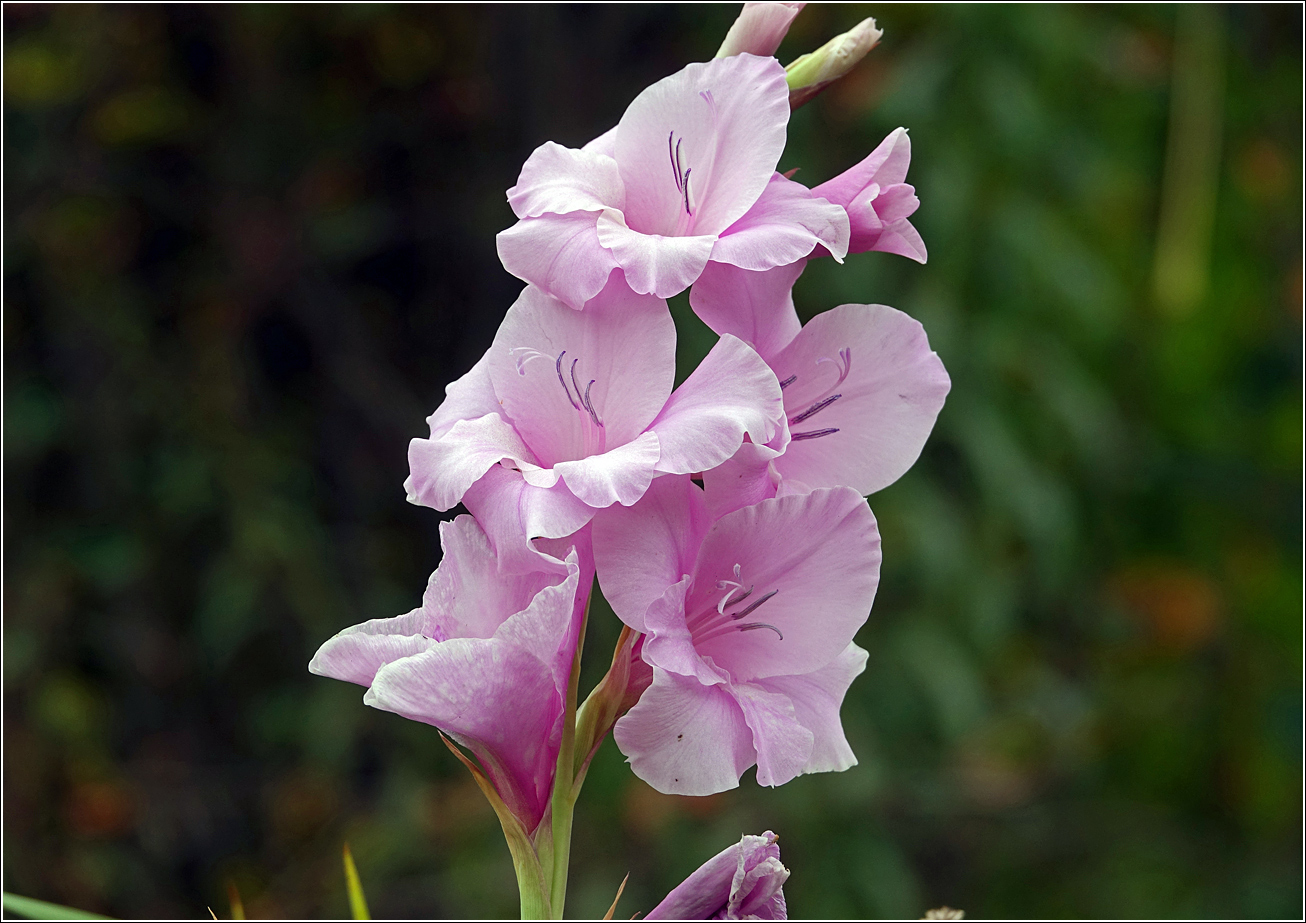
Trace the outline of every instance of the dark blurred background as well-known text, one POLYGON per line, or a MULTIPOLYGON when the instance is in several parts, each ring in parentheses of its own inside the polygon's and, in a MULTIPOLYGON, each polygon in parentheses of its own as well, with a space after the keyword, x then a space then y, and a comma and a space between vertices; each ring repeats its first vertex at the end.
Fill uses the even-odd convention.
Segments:
MULTIPOLYGON (((514 875, 492 812, 430 728, 363 707, 360 688, 308 675, 312 651, 342 626, 411 609, 438 560, 437 512, 405 504, 406 448, 453 379, 480 355, 521 285, 498 266, 493 235, 513 222, 503 195, 530 150, 547 139, 578 146, 613 124, 640 88, 714 52, 737 6, 4 6, 4 888, 120 916, 225 916, 229 880, 255 916, 338 916, 346 912, 339 848, 348 839, 378 916, 515 916, 514 875)), ((974 917, 1297 917, 1301 910, 1302 36, 1300 7, 808 7, 779 52, 786 61, 873 14, 886 38, 851 76, 795 115, 782 165, 813 185, 857 161, 897 125, 910 127, 928 266, 877 253, 811 265, 796 292, 804 316, 847 302, 888 302, 923 321, 954 385, 921 463, 871 501, 884 533, 883 588, 859 641, 872 655, 842 712, 860 766, 762 791, 749 775, 738 790, 701 800, 658 795, 632 776, 609 741, 596 763, 578 813, 569 911, 598 916, 630 871, 619 914, 644 912, 702 860, 747 832, 780 832, 794 916, 910 916, 947 902, 974 917)), ((595 612, 587 678, 599 674, 617 632, 610 614, 595 612)), ((680 297, 674 301, 685 364, 711 343, 680 297)))

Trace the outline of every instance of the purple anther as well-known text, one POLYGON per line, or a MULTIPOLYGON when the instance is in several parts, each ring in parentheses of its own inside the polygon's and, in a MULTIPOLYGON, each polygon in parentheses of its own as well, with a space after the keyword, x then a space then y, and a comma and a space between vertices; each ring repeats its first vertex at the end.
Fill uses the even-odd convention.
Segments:
POLYGON ((590 394, 591 389, 596 380, 591 380, 585 390, 583 401, 585 407, 595 424, 601 428, 603 427, 603 423, 599 418, 592 405, 590 394))
POLYGON ((689 180, 692 169, 687 168, 684 173, 684 181, 683 188, 684 204, 686 213, 692 216, 692 212, 689 199, 690 192, 689 187, 689 180))
POLYGON ((749 623, 737 626, 739 631, 748 631, 762 628, 769 629, 775 632, 780 640, 783 640, 783 634, 776 626, 766 623, 749 623))
POLYGON ((582 393, 576 378, 576 366, 580 358, 576 357, 571 365, 570 374, 572 385, 574 386, 577 398, 583 402, 577 409, 584 409, 582 393))
POLYGON ((755 589, 754 585, 751 585, 736 598, 730 600, 725 606, 735 605, 740 603, 751 595, 755 589))
POLYGON ((717 610, 718 614, 725 614, 724 611, 728 606, 734 605, 746 598, 753 592, 754 586, 750 585, 738 598, 733 598, 735 593, 742 588, 741 584, 730 582, 718 581, 718 589, 723 589, 727 585, 731 586, 728 591, 717 604, 717 610))
POLYGON ((818 438, 839 432, 839 428, 825 428, 819 430, 796 433, 791 433, 791 441, 798 441, 818 438))
POLYGON ((782 390, 792 384, 797 380, 798 376, 794 374, 779 382, 779 386, 782 390))
POLYGON ((679 192, 681 185, 681 177, 673 147, 674 130, 668 134, 668 150, 670 165, 672 166, 674 179, 679 192))
MULTIPOLYGON (((735 620, 741 619, 754 611, 764 603, 777 594, 779 590, 772 590, 756 600, 744 609, 736 613, 731 613, 731 618, 735 620)), ((750 593, 752 588, 750 586, 750 593)))
POLYGON ((838 400, 842 395, 837 393, 815 403, 807 409, 794 417, 790 417, 788 421, 791 425, 803 422, 818 413, 838 400))
POLYGON ((568 389, 561 370, 562 361, 566 351, 564 350, 558 355, 555 365, 559 382, 564 389, 569 401, 575 409, 580 410, 581 408, 572 397, 570 390, 568 389))

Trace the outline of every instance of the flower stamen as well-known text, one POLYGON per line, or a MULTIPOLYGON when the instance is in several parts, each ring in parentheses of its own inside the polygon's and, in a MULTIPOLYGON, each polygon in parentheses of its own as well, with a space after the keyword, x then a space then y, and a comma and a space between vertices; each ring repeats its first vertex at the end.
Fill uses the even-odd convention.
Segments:
MULTIPOLYGON (((759 607, 777 594, 779 590, 772 590, 756 600, 744 609, 736 613, 730 615, 730 619, 737 620, 743 618, 754 611, 759 607)), ((745 597, 741 597, 736 602, 741 601, 745 597)), ((750 586, 750 593, 752 588, 750 586)))
POLYGON ((753 622, 737 626, 739 631, 748 631, 762 628, 769 629, 775 632, 780 640, 783 641, 783 634, 776 626, 766 623, 753 622))
POLYGON ((843 396, 841 393, 837 393, 816 402, 804 411, 794 417, 790 417, 788 421, 791 425, 803 422, 831 405, 843 396))
POLYGON ((839 428, 825 428, 820 430, 791 433, 791 441, 799 441, 818 438, 839 432, 839 428))
POLYGON ((564 390, 567 396, 569 401, 576 410, 580 410, 581 408, 571 394, 564 379, 561 369, 562 362, 567 350, 563 350, 558 356, 555 365, 558 379, 564 390))

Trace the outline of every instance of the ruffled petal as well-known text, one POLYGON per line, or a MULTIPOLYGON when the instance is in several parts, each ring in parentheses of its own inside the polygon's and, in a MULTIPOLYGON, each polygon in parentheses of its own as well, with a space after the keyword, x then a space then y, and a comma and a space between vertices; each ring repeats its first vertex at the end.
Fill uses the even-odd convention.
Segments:
POLYGON ((918 210, 920 203, 913 186, 905 183, 900 183, 883 188, 874 199, 875 211, 881 221, 887 225, 911 216, 918 210))
POLYGON ((582 149, 587 152, 615 158, 615 141, 617 128, 614 126, 584 145, 582 149))
POLYGON ((440 565, 430 578, 422 601, 428 620, 425 633, 438 640, 449 638, 490 638, 509 617, 527 608, 543 588, 559 583, 569 572, 566 566, 541 567, 534 571, 512 576, 501 576, 495 552, 481 526, 472 516, 462 515, 439 525, 443 555, 440 565))
POLYGON ((736 700, 723 685, 704 685, 697 680, 654 668, 653 682, 633 708, 615 724, 613 736, 620 750, 627 757, 635 774, 661 793, 687 795, 707 795, 737 787, 740 776, 755 761, 751 733, 736 700))
POLYGON ((808 674, 788 676, 775 676, 756 681, 756 686, 787 696, 792 702, 797 720, 813 734, 814 741, 809 762, 801 769, 803 773, 843 771, 858 763, 844 734, 839 715, 842 702, 853 680, 865 670, 868 652, 851 643, 830 665, 808 674))
POLYGON ((645 614, 651 603, 691 572, 699 544, 709 525, 702 492, 688 477, 663 476, 655 480, 638 503, 630 507, 613 506, 596 514, 593 525, 595 562, 604 597, 622 621, 637 631, 646 632, 645 614))
POLYGON ((641 498, 655 475, 655 469, 660 453, 658 436, 651 432, 646 432, 630 442, 604 453, 555 464, 554 469, 574 495, 589 506, 599 509, 618 503, 629 507, 641 498))
POLYGON ((686 621, 684 602, 692 578, 686 576, 668 589, 648 607, 644 620, 647 632, 642 649, 642 659, 650 665, 682 676, 694 676, 705 686, 725 682, 727 678, 704 661, 697 653, 686 621))
POLYGON ((832 179, 813 188, 813 193, 846 208, 851 205, 856 197, 872 183, 876 183, 882 188, 904 182, 908 171, 911 153, 910 140, 906 129, 900 127, 892 132, 862 161, 832 179))
POLYGON ((363 701, 370 706, 436 726, 473 751, 506 805, 531 830, 539 823, 548 800, 552 771, 560 741, 563 700, 545 664, 518 647, 490 639, 453 639, 432 647, 426 652, 391 663, 378 672, 363 701))
POLYGON ((475 419, 500 410, 489 376, 488 353, 485 353, 466 374, 446 386, 446 397, 434 413, 427 418, 431 439, 436 439, 448 432, 458 420, 475 419))
POLYGON ((564 583, 540 591, 525 610, 509 618, 490 639, 453 639, 436 644, 425 652, 389 664, 378 671, 363 701, 372 706, 438 727, 473 751, 508 807, 531 831, 539 822, 549 799, 561 734, 564 687, 558 686, 560 643, 571 630, 567 625, 574 617, 577 576, 574 570, 564 583))
MULTIPOLYGON (((585 601, 577 592, 582 583, 588 589, 594 576, 581 567, 577 550, 573 548, 564 562, 567 572, 566 580, 547 586, 537 592, 526 607, 505 619, 493 635, 496 640, 513 645, 529 653, 547 666, 557 689, 564 692, 569 683, 580 620, 584 610, 585 601)), ((558 580, 551 573, 543 576, 551 582, 558 580)))
POLYGON ((924 327, 904 313, 882 305, 844 305, 816 316, 771 363, 777 376, 796 378, 784 391, 792 440, 773 466, 783 477, 796 479, 815 487, 851 486, 865 495, 891 484, 917 460, 950 388, 950 380, 938 356, 930 350, 924 327), (825 435, 803 438, 803 433, 816 433, 833 430, 825 435), (845 379, 838 381, 842 369, 847 370, 845 379))
POLYGON ((743 54, 688 66, 642 91, 633 101, 618 124, 614 148, 626 194, 626 218, 629 226, 649 235, 718 234, 739 219, 762 194, 783 150, 789 113, 789 93, 783 68, 772 58, 743 54), (688 170, 692 226, 683 228, 686 196, 678 178, 688 170), (675 162, 678 147, 679 171, 675 162))
POLYGON ((785 919, 783 894, 780 889, 790 874, 781 862, 776 835, 769 830, 760 836, 744 835, 740 841, 708 860, 645 916, 647 920, 785 919))
POLYGON ((564 484, 556 484, 551 488, 539 488, 528 484, 518 472, 496 464, 465 493, 462 502, 482 526, 495 550, 499 572, 503 574, 522 573, 544 569, 566 573, 560 561, 536 548, 532 540, 538 538, 560 539, 581 529, 594 514, 594 510, 576 498, 564 484))
POLYGON ((919 201, 912 186, 901 182, 883 189, 877 184, 873 183, 859 195, 847 209, 851 225, 851 240, 848 251, 853 253, 870 251, 897 252, 923 263, 925 259, 924 244, 912 244, 904 251, 900 235, 901 229, 906 228, 915 241, 919 243, 919 236, 906 219, 918 209, 919 201))
POLYGON ((378 670, 387 663, 424 651, 441 638, 431 636, 428 615, 421 607, 401 616, 372 620, 344 629, 320 646, 309 665, 309 671, 314 674, 369 686, 378 670))
POLYGON ((690 474, 710 470, 723 462, 738 450, 746 434, 756 443, 765 443, 775 435, 783 416, 783 398, 779 383, 771 369, 752 348, 733 335, 722 337, 696 369, 673 394, 649 429, 657 433, 662 448, 657 471, 672 474, 690 474))
POLYGON ((793 20, 806 4, 801 2, 747 2, 730 28, 715 57, 720 58, 743 53, 764 56, 772 56, 785 36, 793 20))
POLYGON ((655 295, 661 298, 671 297, 689 287, 699 276, 707 263, 716 240, 715 236, 664 236, 631 230, 618 213, 606 212, 597 221, 597 239, 623 270, 627 284, 636 292, 655 295))
POLYGON ((639 437, 661 409, 673 389, 676 328, 664 300, 635 293, 616 278, 579 313, 537 288, 527 286, 506 314, 489 352, 489 376, 502 408, 541 464, 548 466, 610 451, 639 437))
POLYGON ((760 272, 749 271, 723 262, 710 262, 691 289, 690 304, 696 314, 718 335, 731 334, 746 342, 768 361, 797 335, 802 326, 793 304, 792 289, 805 267, 806 260, 797 261, 760 272))
POLYGON ((911 223, 905 218, 886 226, 877 239, 873 250, 901 255, 923 264, 927 262, 928 255, 926 247, 920 235, 911 223))
POLYGON ((611 157, 589 151, 568 148, 550 141, 543 144, 532 153, 523 166, 516 184, 506 192, 508 201, 518 219, 534 218, 546 214, 564 215, 580 211, 598 211, 610 207, 621 209, 624 203, 624 193, 616 161, 611 157))
POLYGON ((841 262, 849 249, 850 229, 848 212, 844 208, 815 195, 803 185, 775 173, 761 196, 750 210, 721 234, 712 251, 711 260, 755 271, 761 271, 803 260, 819 245, 841 262))
POLYGON ((703 474, 705 499, 710 516, 715 520, 733 511, 776 496, 778 475, 773 474, 771 462, 780 453, 769 447, 745 442, 729 460, 703 474))
POLYGON ((774 844, 776 836, 769 832, 763 837, 751 838, 755 840, 769 839, 771 844, 768 850, 757 845, 742 851, 741 860, 732 881, 730 898, 724 914, 726 919, 750 920, 787 920, 787 908, 782 888, 790 873, 780 860, 778 848, 774 844))
POLYGON ((726 515, 709 530, 701 546, 694 572, 695 582, 687 604, 699 654, 729 672, 735 682, 749 682, 761 677, 809 673, 830 664, 848 645, 869 614, 877 586, 880 561, 880 541, 875 519, 865 501, 852 489, 840 488, 766 500, 726 515), (719 581, 736 581, 752 587, 755 607, 742 622, 715 619, 722 592, 716 587, 719 581))
POLYGON ((504 268, 513 275, 544 290, 574 309, 579 310, 604 288, 617 263, 612 254, 599 243, 596 227, 599 211, 587 211, 561 215, 546 215, 522 220, 496 236, 497 251, 504 268))
POLYGON ((514 429, 497 413, 491 413, 479 418, 458 420, 446 433, 436 439, 412 439, 409 448, 410 475, 405 484, 409 501, 442 511, 450 509, 460 502, 465 492, 493 465, 505 459, 520 463, 534 464, 534 456, 514 429))
POLYGON ((742 710, 753 735, 753 741, 757 756, 757 781, 759 785, 776 786, 789 781, 801 774, 810 760, 814 739, 813 733, 798 720, 793 702, 785 695, 769 691, 760 684, 736 683, 730 688, 742 710))

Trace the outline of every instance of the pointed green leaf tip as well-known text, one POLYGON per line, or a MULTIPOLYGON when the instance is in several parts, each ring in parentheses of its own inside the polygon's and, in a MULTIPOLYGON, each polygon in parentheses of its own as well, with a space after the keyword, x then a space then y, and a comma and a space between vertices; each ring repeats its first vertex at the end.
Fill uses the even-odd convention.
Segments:
POLYGON ((228 880, 227 885, 228 894, 231 911, 231 919, 237 921, 245 920, 246 918, 243 902, 234 881, 228 880))
POLYGON ((3 891, 3 909, 6 916, 12 914, 22 918, 42 920, 108 920, 112 918, 93 913, 9 893, 3 891))
POLYGON ((367 920, 371 919, 358 873, 349 847, 347 843, 343 846, 343 861, 350 906, 352 920, 367 920))

